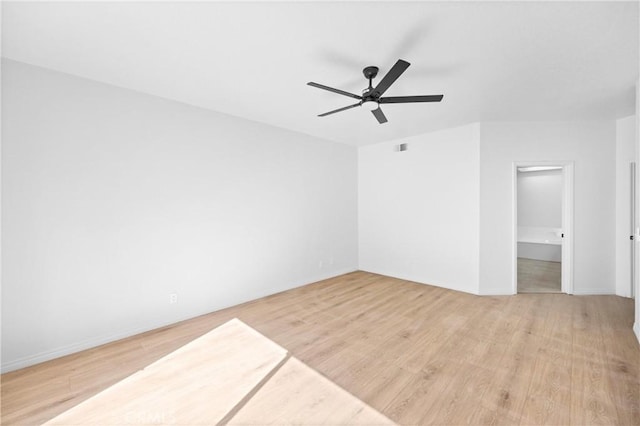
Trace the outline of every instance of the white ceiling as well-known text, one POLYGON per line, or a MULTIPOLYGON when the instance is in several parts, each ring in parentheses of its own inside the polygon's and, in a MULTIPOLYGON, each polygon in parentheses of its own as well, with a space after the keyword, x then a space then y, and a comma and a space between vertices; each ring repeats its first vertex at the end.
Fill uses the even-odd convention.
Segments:
POLYGON ((638 2, 416 2, 404 3, 382 2, 191 3, 181 2, 98 2, 45 3, 4 1, 2 7, 2 56, 17 60, 352 145, 376 143, 476 121, 503 121, 609 119, 634 114, 634 84, 638 76, 638 2), (354 103, 353 99, 306 86, 310 80, 359 94, 367 84, 360 70, 367 65, 378 65, 382 76, 400 57, 413 64, 385 95, 445 94, 442 103, 383 106, 390 123, 379 125, 370 112, 359 107, 321 119, 317 114, 354 103))

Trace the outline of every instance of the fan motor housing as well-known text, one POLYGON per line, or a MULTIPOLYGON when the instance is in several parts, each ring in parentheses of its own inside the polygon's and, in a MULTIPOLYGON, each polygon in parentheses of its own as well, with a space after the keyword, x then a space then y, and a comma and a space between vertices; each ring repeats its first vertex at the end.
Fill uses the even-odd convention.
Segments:
POLYGON ((372 79, 376 77, 378 73, 379 69, 378 67, 374 66, 368 66, 363 69, 363 73, 366 79, 372 79))

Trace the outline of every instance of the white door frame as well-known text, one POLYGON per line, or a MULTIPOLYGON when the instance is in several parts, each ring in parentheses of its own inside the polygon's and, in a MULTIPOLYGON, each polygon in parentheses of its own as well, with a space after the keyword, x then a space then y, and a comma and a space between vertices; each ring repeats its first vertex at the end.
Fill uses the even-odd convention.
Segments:
POLYGON ((574 161, 515 161, 512 166, 512 285, 512 294, 517 294, 517 187, 517 178, 518 174, 517 169, 520 167, 553 166, 562 167, 563 173, 562 208, 562 232, 564 235, 562 243, 561 258, 561 292, 568 294, 573 294, 574 290, 573 283, 573 254, 574 240, 573 236, 574 224, 574 161))
POLYGON ((634 161, 629 163, 630 169, 630 231, 629 235, 631 236, 630 243, 630 297, 635 298, 635 284, 636 280, 635 276, 637 272, 636 269, 636 242, 635 244, 636 223, 636 162, 634 161))

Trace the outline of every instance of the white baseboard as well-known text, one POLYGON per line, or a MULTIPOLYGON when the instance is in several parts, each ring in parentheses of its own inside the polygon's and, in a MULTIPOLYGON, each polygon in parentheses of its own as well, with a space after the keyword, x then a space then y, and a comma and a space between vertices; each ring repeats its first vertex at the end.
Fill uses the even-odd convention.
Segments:
POLYGON ((140 324, 128 329, 122 330, 118 332, 104 335, 39 353, 30 356, 24 357, 2 364, 0 370, 2 374, 30 366, 92 348, 149 331, 167 326, 185 320, 212 312, 213 311, 209 310, 205 312, 190 313, 186 316, 171 319, 167 321, 151 322, 140 324))
MULTIPOLYGON (((171 320, 140 323, 135 326, 128 329, 75 343, 21 358, 1 364, 0 373, 4 373, 16 370, 92 348, 108 343, 142 333, 163 327, 229 307, 230 306, 221 306, 201 312, 192 312, 184 316, 170 319, 171 320)), ((288 284, 285 289, 275 291, 256 297, 258 298, 299 287, 348 273, 356 271, 356 268, 343 268, 334 271, 321 273, 310 277, 311 278, 288 284)))
POLYGON ((511 292, 506 293, 498 290, 493 289, 489 289, 482 292, 478 293, 479 296, 511 296, 515 295, 511 292))
POLYGON ((394 272, 382 270, 378 270, 364 269, 360 268, 361 271, 385 276, 389 277, 417 283, 441 288, 449 290, 457 291, 469 294, 478 295, 478 290, 472 291, 470 289, 460 286, 441 283, 436 282, 417 276, 413 276, 409 274, 399 274, 394 272))
POLYGON ((341 268, 334 271, 321 273, 313 276, 308 279, 303 280, 293 285, 286 290, 303 286, 324 280, 347 274, 353 272, 358 271, 358 269, 354 267, 349 267, 347 268, 341 268))
POLYGON ((639 343, 640 343, 640 323, 636 322, 635 321, 633 328, 634 332, 639 343))
POLYGON ((616 295, 615 293, 610 290, 603 290, 599 289, 593 290, 577 290, 575 288, 573 294, 576 295, 616 295))

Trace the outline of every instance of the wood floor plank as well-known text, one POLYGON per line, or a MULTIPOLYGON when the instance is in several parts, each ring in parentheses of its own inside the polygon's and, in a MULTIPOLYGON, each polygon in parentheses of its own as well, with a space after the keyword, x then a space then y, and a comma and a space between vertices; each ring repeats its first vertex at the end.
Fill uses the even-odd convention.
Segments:
POLYGON ((496 370, 500 368, 503 354, 506 348, 505 344, 492 341, 500 323, 501 316, 498 311, 493 311, 487 308, 495 304, 496 300, 486 299, 477 305, 477 310, 474 314, 469 313, 467 321, 460 333, 459 339, 450 341, 451 347, 443 347, 441 356, 455 359, 459 364, 459 370, 452 382, 441 394, 437 399, 434 410, 427 412, 421 420, 421 424, 474 424, 477 407, 481 406, 483 396, 490 386, 496 370))
POLYGON ((472 417, 472 424, 503 424, 508 425, 519 424, 531 381, 535 359, 535 353, 538 347, 535 333, 538 329, 535 319, 541 307, 543 301, 539 295, 518 295, 507 300, 502 318, 493 337, 498 344, 504 345, 504 352, 500 358, 499 366, 494 370, 494 377, 482 396, 482 402, 472 417))
POLYGON ((273 376, 238 412, 227 424, 232 425, 272 425, 295 424, 330 425, 394 425, 389 419, 353 396, 295 358, 290 358, 273 376))
POLYGON ((517 261, 517 285, 519 293, 561 293, 561 262, 537 260, 518 257, 517 261))
POLYGON ((544 295, 546 315, 540 337, 540 342, 537 351, 530 384, 520 420, 522 424, 566 425, 570 422, 571 378, 572 359, 565 354, 570 353, 572 344, 571 336, 566 325, 572 318, 570 305, 566 297, 556 297, 544 295))
POLYGON ((293 355, 392 420, 404 424, 610 424, 631 425, 640 424, 637 400, 640 393, 640 348, 631 329, 633 322, 633 300, 614 296, 570 296, 562 294, 520 294, 513 296, 481 297, 364 272, 354 272, 229 308, 86 351, 1 376, 2 424, 39 425, 188 343, 235 316, 287 350, 293 355))
POLYGON ((139 424, 190 424, 217 423, 223 419, 233 408, 283 361, 288 354, 285 350, 256 332, 238 320, 232 320, 112 386, 88 400, 45 423, 47 425, 98 425, 139 424))
POLYGON ((600 327, 602 344, 605 349, 603 354, 605 361, 607 388, 611 394, 612 400, 616 408, 618 420, 625 424, 640 424, 640 364, 640 355, 636 349, 631 335, 632 331, 623 325, 629 325, 630 311, 619 303, 619 299, 614 297, 606 297, 598 308, 598 323, 600 327), (612 315, 605 314, 610 311, 612 315))
POLYGON ((422 419, 437 408, 435 406, 438 396, 445 391, 455 377, 458 370, 459 366, 455 361, 445 362, 438 360, 436 361, 431 361, 423 367, 423 370, 418 373, 414 374, 412 379, 391 401, 382 411, 385 414, 392 420, 400 424, 413 425, 421 424, 422 419))
POLYGON ((606 374, 606 362, 604 354, 606 350, 603 343, 598 320, 599 315, 588 297, 581 296, 576 298, 576 306, 573 317, 574 324, 572 350, 573 356, 571 406, 571 424, 618 424, 618 415, 612 395, 608 388, 606 374))

